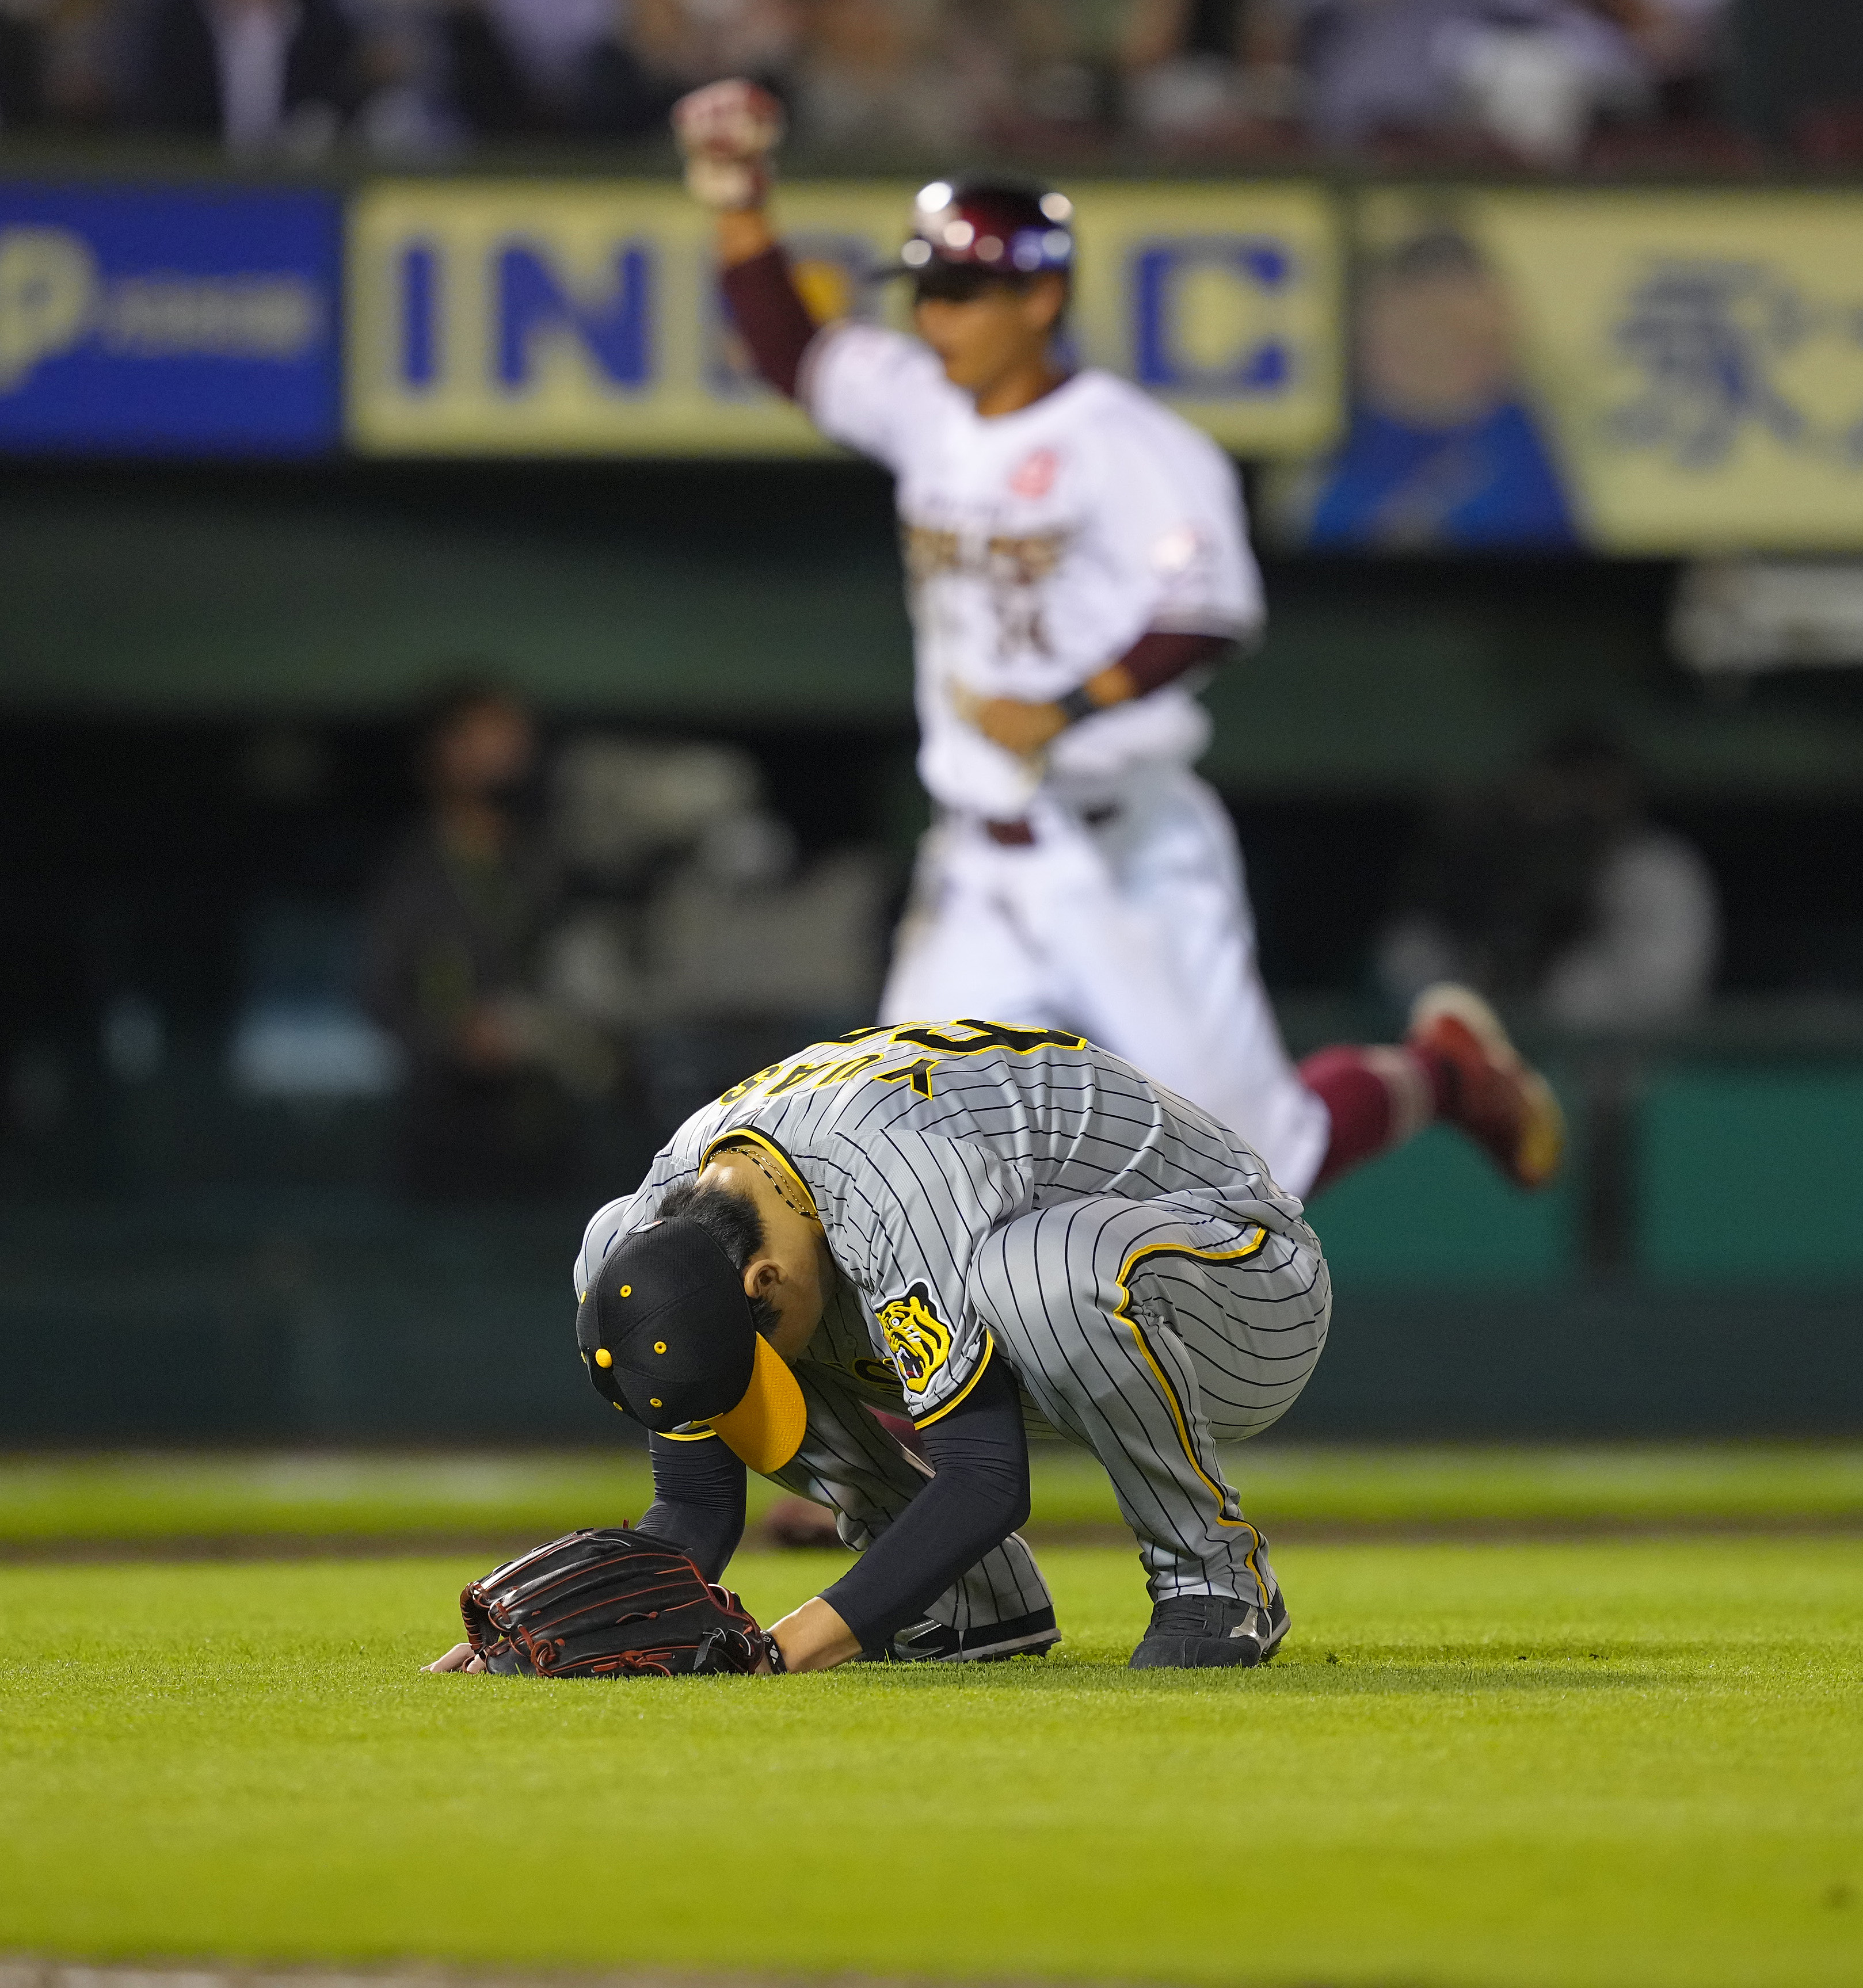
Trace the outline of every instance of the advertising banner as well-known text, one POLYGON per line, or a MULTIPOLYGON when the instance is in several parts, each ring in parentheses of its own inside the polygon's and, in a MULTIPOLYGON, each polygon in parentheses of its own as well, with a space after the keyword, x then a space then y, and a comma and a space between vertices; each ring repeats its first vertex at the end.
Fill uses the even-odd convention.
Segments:
POLYGON ((1382 189, 1357 202, 1352 404, 1346 437, 1337 451, 1275 481, 1277 518, 1283 538, 1308 545, 1419 549, 1577 546, 1634 555, 1852 548, 1863 543, 1863 203, 1842 192, 1506 191, 1382 189))
MULTIPOLYGON (((676 187, 623 183, 405 181, 374 184, 352 203, 349 241, 349 434, 357 448, 378 453, 807 453, 824 449, 804 418, 752 377, 721 302, 708 216, 676 187)), ((1333 438, 1340 415, 1340 254, 1333 205, 1318 188, 1242 184, 1220 187, 1079 187, 1079 277, 1071 334, 1077 358, 1134 377, 1238 452, 1264 456, 1313 451, 1333 438)), ((780 223, 817 316, 852 313, 905 323, 904 286, 863 282, 866 272, 896 257, 914 189, 909 184, 785 184, 780 223)))
POLYGON ((339 312, 340 208, 334 195, 218 187, 191 190, 92 189, 0 182, 0 450, 107 454, 300 455, 334 447, 340 438, 339 312))
MULTIPOLYGON (((1841 190, 1607 191, 1394 185, 1341 196, 1312 183, 1078 184, 1079 257, 1068 336, 1074 359, 1130 377, 1238 454, 1274 465, 1265 526, 1289 544, 1409 550, 1496 548, 1680 555, 1863 546, 1863 198, 1841 190)), ((0 451, 197 455, 313 454, 341 442, 373 455, 808 454, 825 449, 802 416, 755 380, 722 303, 707 215, 664 182, 421 179, 374 182, 340 197, 227 184, 159 189, 0 183, 0 451)), ((898 252, 913 189, 906 183, 785 184, 777 214, 817 316, 850 313, 906 324, 906 286, 865 280, 898 252)))

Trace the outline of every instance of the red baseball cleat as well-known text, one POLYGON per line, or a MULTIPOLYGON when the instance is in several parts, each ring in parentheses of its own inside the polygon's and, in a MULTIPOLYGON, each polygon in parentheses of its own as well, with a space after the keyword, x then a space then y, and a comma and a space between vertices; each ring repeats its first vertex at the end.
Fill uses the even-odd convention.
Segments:
POLYGON ((1509 1178, 1524 1188, 1541 1188, 1556 1175, 1563 1155, 1565 1134, 1563 1114, 1549 1084, 1520 1057, 1492 1006, 1471 988, 1444 982, 1423 990, 1412 1006, 1406 1046, 1445 1075, 1444 1117, 1482 1147, 1509 1178))

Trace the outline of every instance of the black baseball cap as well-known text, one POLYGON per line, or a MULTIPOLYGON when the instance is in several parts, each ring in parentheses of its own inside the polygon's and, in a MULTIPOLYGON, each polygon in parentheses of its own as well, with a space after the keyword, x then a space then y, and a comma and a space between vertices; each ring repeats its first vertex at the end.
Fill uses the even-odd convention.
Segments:
POLYGON ((757 1331, 741 1275, 709 1229, 687 1216, 654 1221, 621 1239, 609 1253, 578 1308, 577 1343, 598 1393, 657 1432, 667 1433, 692 1424, 708 1425, 751 1468, 765 1474, 785 1466, 799 1449, 806 1425, 806 1405, 788 1366, 757 1331))

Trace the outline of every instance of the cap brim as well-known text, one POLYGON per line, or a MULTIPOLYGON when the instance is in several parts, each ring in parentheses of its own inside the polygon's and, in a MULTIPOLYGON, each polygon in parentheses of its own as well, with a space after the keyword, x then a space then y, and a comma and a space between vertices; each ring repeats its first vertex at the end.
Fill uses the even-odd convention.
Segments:
POLYGON ((799 1450, 806 1430, 807 1408, 801 1391, 790 1368, 760 1334, 757 1336, 750 1385, 737 1405, 725 1414, 710 1418, 710 1427, 749 1468, 766 1476, 787 1466, 799 1450))

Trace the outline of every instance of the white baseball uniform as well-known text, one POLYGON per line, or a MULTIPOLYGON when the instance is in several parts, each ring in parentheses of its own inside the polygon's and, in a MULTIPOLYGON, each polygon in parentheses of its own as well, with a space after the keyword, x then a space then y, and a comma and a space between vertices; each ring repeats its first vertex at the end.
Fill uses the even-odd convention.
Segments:
POLYGON ((1259 978, 1241 854, 1221 803, 1189 769, 1209 741, 1208 715, 1181 680, 1083 720, 1030 759, 1008 752, 960 717, 952 691, 1043 702, 1072 691, 1153 631, 1248 638, 1262 621, 1261 590, 1233 466, 1209 439, 1124 381, 1089 369, 1020 411, 986 421, 920 341, 852 323, 828 328, 811 346, 798 390, 819 428, 895 472, 916 640, 920 773, 939 812, 923 844, 881 1010, 886 1021, 957 1013, 1082 1031, 1239 1131, 1289 1192, 1305 1193, 1326 1154, 1329 1115, 1293 1070, 1259 978))

